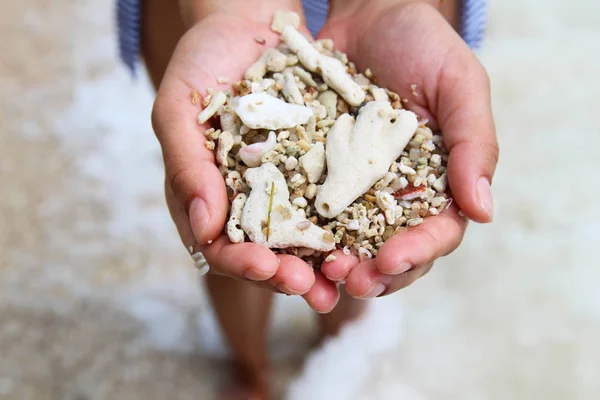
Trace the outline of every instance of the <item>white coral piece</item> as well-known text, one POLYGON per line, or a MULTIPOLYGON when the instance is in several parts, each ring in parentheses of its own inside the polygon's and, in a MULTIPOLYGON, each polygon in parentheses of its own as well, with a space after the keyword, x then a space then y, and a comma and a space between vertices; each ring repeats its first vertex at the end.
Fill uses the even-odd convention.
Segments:
POLYGON ((366 95, 364 91, 352 78, 347 72, 347 68, 342 62, 335 58, 320 53, 297 29, 290 25, 288 25, 283 28, 281 36, 283 40, 293 52, 297 54, 299 60, 306 68, 312 72, 317 72, 321 74, 325 83, 338 92, 351 106, 357 106, 363 103, 366 95))
POLYGON ((330 119, 335 120, 337 113, 337 95, 334 91, 328 90, 318 95, 318 101, 324 106, 327 111, 327 117, 330 119))
POLYGON ((313 87, 317 87, 317 83, 314 80, 311 74, 302 68, 296 66, 296 67, 291 68, 291 72, 307 85, 313 87))
POLYGON ((226 185, 231 188, 234 193, 238 193, 246 190, 247 186, 242 178, 240 172, 233 170, 228 172, 225 178, 226 185))
POLYGON ((273 130, 286 129, 301 125, 306 124, 313 115, 313 110, 307 107, 293 104, 289 104, 264 92, 251 94, 241 97, 235 110, 237 114, 245 125, 253 129, 266 129, 273 130))
POLYGON ((396 219, 396 212, 397 200, 389 193, 380 190, 375 193, 376 198, 376 202, 380 209, 384 211, 385 216, 386 220, 389 225, 393 225, 396 219))
POLYGON ((254 81, 258 81, 266 75, 267 71, 280 72, 284 70, 287 65, 287 56, 274 48, 267 48, 257 61, 248 68, 245 73, 245 79, 254 81))
MULTIPOLYGON (((230 109, 227 111, 222 112, 220 118, 221 128, 223 131, 227 131, 231 133, 234 137, 240 135, 241 122, 235 113, 230 109)), ((224 107, 227 108, 229 107, 224 107)))
POLYGON ((247 166, 252 168, 257 167, 261 165, 263 156, 273 150, 277 144, 276 134, 272 131, 271 131, 266 141, 262 142, 255 143, 251 145, 246 146, 240 149, 238 153, 241 159, 247 166))
POLYGON ((373 96, 374 100, 377 101, 388 101, 389 97, 386 91, 385 90, 374 85, 369 86, 369 90, 373 96))
POLYGON ((289 72, 285 72, 283 75, 283 85, 282 89, 284 96, 289 103, 294 104, 300 105, 304 105, 304 100, 299 88, 296 83, 295 76, 289 72))
POLYGON ((218 164, 228 167, 228 155, 232 148, 235 142, 232 134, 224 130, 219 136, 217 149, 216 156, 216 160, 218 164))
POLYGON ((281 11, 279 10, 275 12, 273 20, 271 26, 271 30, 277 32, 281 32, 286 25, 290 25, 296 28, 300 27, 300 15, 292 11, 281 11))
POLYGON ((243 210, 241 222, 242 228, 249 237, 252 242, 262 244, 270 248, 304 247, 320 251, 331 251, 335 246, 335 242, 331 233, 311 223, 306 218, 303 212, 294 208, 289 200, 289 193, 285 177, 274 164, 267 163, 258 168, 247 169, 245 176, 246 180, 251 187, 251 191, 243 210), (269 207, 272 203, 267 240, 266 224, 269 219, 269 207), (273 185, 274 192, 270 193, 273 185))
POLYGON ((299 162, 302 168, 306 171, 309 183, 316 183, 321 177, 324 171, 326 159, 325 154, 325 148, 322 142, 316 142, 312 147, 305 155, 300 158, 299 162))
POLYGON ((241 227, 241 219, 244 206, 247 200, 247 195, 243 193, 239 193, 232 202, 230 216, 229 220, 227 224, 227 232, 228 236, 232 243, 240 243, 244 241, 244 233, 241 227))
POLYGON ((202 125, 216 114, 222 105, 223 106, 227 101, 227 95, 223 92, 218 92, 211 96, 211 100, 207 107, 198 115, 197 120, 198 124, 202 125))
POLYGON ((348 114, 342 115, 328 133, 326 154, 328 175, 316 198, 315 206, 319 214, 327 218, 333 218, 339 214, 357 198, 365 193, 380 179, 386 174, 391 164, 401 153, 415 132, 418 126, 417 118, 414 113, 404 110, 394 110, 388 102, 373 101, 364 106, 356 121, 348 114))

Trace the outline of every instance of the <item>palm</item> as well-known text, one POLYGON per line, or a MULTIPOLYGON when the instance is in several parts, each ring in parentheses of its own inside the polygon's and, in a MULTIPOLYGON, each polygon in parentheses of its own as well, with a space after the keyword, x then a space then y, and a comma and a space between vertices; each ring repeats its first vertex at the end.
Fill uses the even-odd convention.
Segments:
POLYGON ((274 46, 277 42, 277 36, 264 25, 242 20, 229 16, 212 15, 190 29, 181 39, 173 56, 171 65, 175 71, 168 71, 167 74, 173 73, 175 79, 179 79, 182 83, 204 89, 217 86, 217 78, 221 76, 228 78, 232 81, 241 79, 246 68, 258 58, 266 46, 274 46), (254 40, 257 36, 266 39, 266 45, 261 45, 254 40))

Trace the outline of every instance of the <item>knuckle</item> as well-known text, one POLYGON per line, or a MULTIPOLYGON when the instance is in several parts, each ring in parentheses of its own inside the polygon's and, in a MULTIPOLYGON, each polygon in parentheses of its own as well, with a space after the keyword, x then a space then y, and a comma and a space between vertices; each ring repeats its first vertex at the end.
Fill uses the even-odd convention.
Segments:
POLYGON ((488 148, 490 160, 492 161, 493 165, 497 165, 499 161, 499 157, 500 151, 497 141, 493 141, 495 142, 491 143, 487 146, 488 148))
POLYGON ((184 203, 185 209, 188 210, 192 197, 189 189, 190 187, 190 182, 191 170, 187 167, 179 165, 176 165, 172 167, 167 167, 166 172, 166 179, 167 193, 172 193, 176 199, 184 203))
POLYGON ((496 140, 488 143, 482 143, 480 148, 482 149, 483 159, 485 163, 484 165, 491 167, 492 175, 499 161, 499 146, 496 140))
POLYGON ((479 79, 481 85, 489 89, 491 86, 491 80, 489 74, 484 66, 479 62, 478 61, 477 66, 475 73, 477 79, 479 79))

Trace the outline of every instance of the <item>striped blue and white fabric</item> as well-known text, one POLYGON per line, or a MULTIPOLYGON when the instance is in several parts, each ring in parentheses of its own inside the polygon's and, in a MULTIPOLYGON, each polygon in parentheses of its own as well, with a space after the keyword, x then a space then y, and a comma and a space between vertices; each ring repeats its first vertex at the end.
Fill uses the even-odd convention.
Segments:
POLYGON ((461 11, 461 29, 460 34, 468 45, 475 51, 479 50, 483 41, 487 24, 488 16, 488 0, 463 0, 461 11))
POLYGON ((141 0, 117 0, 117 6, 116 8, 120 58, 134 75, 140 51, 141 35, 141 0))
MULTIPOLYGON (((140 30, 141 0, 117 0, 117 19, 119 39, 119 50, 121 59, 130 70, 134 74, 140 51, 140 30)), ((478 50, 483 42, 487 21, 488 0, 462 0, 461 15, 461 35, 468 45, 474 50, 478 50)), ((315 36, 324 24, 326 20, 328 8, 328 0, 302 0, 308 28, 315 36)))

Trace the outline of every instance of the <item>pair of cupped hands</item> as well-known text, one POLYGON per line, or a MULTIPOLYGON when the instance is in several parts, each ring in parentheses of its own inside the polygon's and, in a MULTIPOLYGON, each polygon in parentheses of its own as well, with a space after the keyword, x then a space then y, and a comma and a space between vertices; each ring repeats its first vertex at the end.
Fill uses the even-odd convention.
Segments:
POLYGON ((224 76, 233 81, 241 79, 246 68, 257 59, 267 46, 276 46, 280 37, 270 30, 270 18, 255 17, 265 11, 250 8, 250 2, 234 10, 216 11, 192 26, 179 41, 158 91, 152 115, 153 126, 162 148, 166 171, 165 189, 168 206, 185 247, 203 253, 210 267, 210 273, 248 281, 272 290, 292 295, 301 295, 314 310, 323 313, 331 311, 338 301, 341 289, 358 298, 370 298, 390 294, 409 285, 430 270, 435 260, 455 250, 462 240, 469 219, 484 224, 493 218, 493 203, 490 185, 498 159, 498 148, 491 108, 489 79, 484 69, 467 45, 434 7, 423 3, 374 0, 364 6, 332 11, 318 38, 332 38, 338 50, 345 52, 361 71, 371 67, 380 86, 388 88, 409 100, 408 108, 429 121, 429 125, 434 131, 441 131, 449 152, 448 179, 453 202, 444 212, 390 238, 374 258, 362 262, 355 256, 335 251, 336 260, 324 263, 320 269, 314 269, 296 256, 276 254, 262 245, 251 243, 232 244, 223 232, 228 210, 226 187, 211 152, 205 146, 205 132, 209 125, 198 126, 195 121, 200 109, 189 101, 192 89, 205 93, 208 86, 227 91, 229 85, 217 85, 217 77, 224 76), (255 36, 266 39, 264 46, 254 41, 255 36), (417 97, 412 92, 411 85, 416 85, 417 97))

